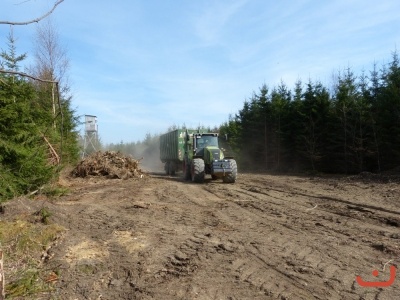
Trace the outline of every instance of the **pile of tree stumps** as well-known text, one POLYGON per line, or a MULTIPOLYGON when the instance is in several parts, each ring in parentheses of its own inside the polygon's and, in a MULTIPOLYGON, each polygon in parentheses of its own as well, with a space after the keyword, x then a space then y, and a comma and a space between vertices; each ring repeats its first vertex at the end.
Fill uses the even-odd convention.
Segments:
POLYGON ((140 161, 133 158, 129 156, 124 155, 120 152, 110 151, 103 152, 99 151, 88 156, 81 160, 71 173, 71 175, 75 177, 100 176, 104 176, 111 179, 126 179, 136 177, 140 177, 140 178, 144 176, 144 172, 140 169, 139 164, 140 161))

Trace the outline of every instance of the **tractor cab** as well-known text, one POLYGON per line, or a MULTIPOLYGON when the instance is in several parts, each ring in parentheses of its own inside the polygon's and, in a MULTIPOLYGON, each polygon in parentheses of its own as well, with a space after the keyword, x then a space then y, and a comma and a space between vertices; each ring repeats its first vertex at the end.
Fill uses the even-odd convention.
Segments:
POLYGON ((195 148, 200 149, 204 148, 209 146, 218 147, 218 135, 216 134, 211 134, 213 135, 207 134, 196 134, 195 137, 195 148))
POLYGON ((193 135, 194 143, 194 156, 203 158, 206 164, 210 163, 214 160, 224 159, 223 152, 219 149, 218 137, 218 133, 208 133, 204 134, 198 133, 193 135))

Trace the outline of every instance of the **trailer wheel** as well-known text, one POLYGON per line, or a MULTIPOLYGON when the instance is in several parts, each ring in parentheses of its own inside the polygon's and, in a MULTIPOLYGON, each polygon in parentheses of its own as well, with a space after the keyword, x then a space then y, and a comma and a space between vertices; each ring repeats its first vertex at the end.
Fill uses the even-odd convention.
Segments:
POLYGON ((231 171, 232 169, 232 173, 229 174, 223 177, 223 182, 228 183, 235 183, 237 176, 237 164, 235 160, 234 159, 230 159, 232 160, 229 160, 231 171))
POLYGON ((204 160, 199 158, 194 158, 192 164, 191 173, 192 181, 195 182, 199 183, 204 182, 205 172, 205 167, 204 160))

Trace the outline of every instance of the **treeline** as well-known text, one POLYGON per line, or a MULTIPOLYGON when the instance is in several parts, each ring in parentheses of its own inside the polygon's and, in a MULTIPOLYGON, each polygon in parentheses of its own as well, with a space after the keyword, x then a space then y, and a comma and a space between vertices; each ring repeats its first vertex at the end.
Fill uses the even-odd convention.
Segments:
POLYGON ((283 82, 271 89, 264 85, 245 102, 242 109, 234 116, 230 116, 229 120, 221 125, 220 132, 229 136, 231 145, 237 154, 241 169, 255 169, 273 171, 301 171, 308 170, 341 173, 355 173, 365 171, 378 172, 391 169, 400 165, 400 70, 398 53, 393 53, 391 62, 380 67, 375 64, 372 71, 355 75, 350 68, 338 73, 333 86, 329 89, 320 82, 310 80, 304 85, 299 79, 292 90, 283 82))
POLYGON ((9 49, 0 51, 0 107, 0 203, 10 198, 39 188, 53 178, 55 171, 64 163, 76 161, 79 153, 76 129, 78 122, 71 107, 71 98, 67 84, 63 84, 58 72, 57 60, 63 57, 56 39, 51 27, 38 27, 40 38, 37 42, 37 52, 35 56, 35 65, 28 70, 29 74, 33 77, 49 81, 59 81, 59 86, 53 83, 34 80, 25 76, 21 76, 19 71, 20 65, 26 58, 26 54, 18 55, 12 30, 6 42, 9 49))

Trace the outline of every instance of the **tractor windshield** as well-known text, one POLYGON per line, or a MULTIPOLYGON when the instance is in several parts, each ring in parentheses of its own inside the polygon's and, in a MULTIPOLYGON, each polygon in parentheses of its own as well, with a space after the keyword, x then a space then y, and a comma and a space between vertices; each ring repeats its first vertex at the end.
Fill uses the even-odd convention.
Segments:
POLYGON ((218 140, 217 136, 203 136, 205 135, 196 137, 196 144, 197 148, 204 148, 208 146, 211 146, 218 147, 218 140))

